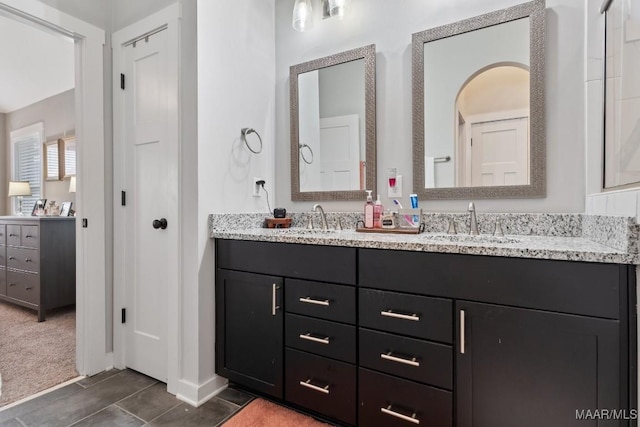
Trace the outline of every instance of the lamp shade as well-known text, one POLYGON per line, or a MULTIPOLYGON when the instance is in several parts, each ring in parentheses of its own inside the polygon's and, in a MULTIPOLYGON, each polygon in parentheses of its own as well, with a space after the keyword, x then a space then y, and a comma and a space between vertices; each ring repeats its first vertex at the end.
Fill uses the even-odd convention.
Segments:
POLYGON ((9 181, 9 190, 8 195, 9 197, 16 196, 31 196, 31 191, 30 186, 28 181, 9 181))
POLYGON ((311 0, 295 0, 292 18, 292 26, 296 31, 303 32, 309 29, 313 26, 313 21, 311 0))
POLYGON ((76 191, 76 176, 71 176, 70 181, 69 188, 69 192, 71 193, 75 193, 76 191))

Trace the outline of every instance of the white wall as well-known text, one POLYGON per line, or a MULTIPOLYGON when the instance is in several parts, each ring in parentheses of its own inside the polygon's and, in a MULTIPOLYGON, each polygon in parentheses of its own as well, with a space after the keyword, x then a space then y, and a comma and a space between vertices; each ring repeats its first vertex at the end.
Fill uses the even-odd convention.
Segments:
MULTIPOLYGON (((411 123, 411 34, 420 31, 517 4, 521 0, 458 0, 432 2, 420 0, 403 0, 402 5, 386 0, 352 0, 350 15, 341 21, 331 19, 321 20, 317 15, 314 29, 304 33, 295 32, 291 27, 292 1, 276 1, 276 175, 279 205, 295 210, 310 210, 313 202, 291 202, 289 155, 289 66, 372 43, 376 44, 377 76, 377 95, 378 187, 381 195, 386 194, 385 170, 394 166, 404 178, 404 199, 412 192, 411 123)), ((584 155, 583 77, 584 73, 584 2, 573 0, 547 0, 546 92, 547 98, 547 197, 543 199, 483 200, 477 203, 479 211, 536 212, 582 212, 584 208, 584 155)), ((464 211, 469 201, 427 201, 420 205, 428 211, 464 211)), ((323 202, 326 210, 361 210, 362 202, 323 202)), ((317 14, 319 2, 315 1, 313 6, 317 14)), ((383 196, 383 204, 388 205, 390 200, 383 196)))
POLYGON ((275 206, 274 174, 275 118, 274 86, 275 76, 275 45, 274 18, 275 0, 235 0, 231 2, 213 2, 209 0, 198 0, 198 97, 197 204, 196 236, 198 240, 199 302, 201 317, 198 323, 202 329, 199 336, 200 346, 200 381, 214 375, 214 286, 213 241, 208 236, 207 218, 210 213, 233 212, 267 212, 265 197, 256 198, 252 196, 253 177, 264 178, 270 194, 271 208, 275 206), (240 139, 241 131, 244 127, 254 128, 262 137, 264 150, 259 154, 251 154, 240 139))
MULTIPOLYGON (((6 182, 10 181, 11 171, 11 151, 9 133, 13 131, 40 121, 44 122, 44 129, 45 141, 57 139, 63 136, 65 132, 75 131, 74 89, 71 89, 5 115, 5 123, 6 127, 4 136, 6 143, 4 153, 6 172, 2 174, 6 182)), ((75 193, 69 193, 69 180, 61 181, 43 181, 43 197, 57 202, 70 201, 75 204, 75 193)), ((6 200, 4 214, 11 215, 11 202, 6 198, 6 192, 1 199, 6 200)), ((78 144, 83 143, 78 140, 78 144)))

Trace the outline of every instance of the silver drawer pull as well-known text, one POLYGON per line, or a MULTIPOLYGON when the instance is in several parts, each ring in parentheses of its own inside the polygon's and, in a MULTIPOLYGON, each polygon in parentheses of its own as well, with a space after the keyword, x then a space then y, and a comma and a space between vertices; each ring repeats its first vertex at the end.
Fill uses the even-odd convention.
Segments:
POLYGON ((465 312, 464 310, 460 310, 460 353, 465 355, 465 312))
POLYGON ((8 256, 10 257, 7 259, 11 260, 15 260, 16 258, 12 256, 8 256))
POLYGON ((384 353, 380 354, 380 358, 391 361, 408 365, 418 367, 420 366, 420 364, 416 359, 414 356, 412 359, 407 359, 398 357, 392 355, 392 352, 387 352, 389 353, 384 353))
POLYGON ((27 292, 28 291, 34 289, 31 287, 26 287, 27 292))
POLYGON ((300 381, 299 384, 304 387, 320 392, 324 394, 330 394, 329 387, 329 385, 322 387, 311 384, 311 379, 309 379, 305 381, 300 381))
POLYGON ((272 284, 272 316, 276 316, 276 311, 280 308, 277 304, 277 291, 279 287, 276 283, 272 284))
POLYGON ((412 423, 415 424, 420 424, 420 420, 416 418, 416 413, 413 413, 411 417, 407 416, 391 410, 391 405, 390 405, 386 408, 380 408, 381 412, 412 423))
POLYGON ((382 316, 396 318, 406 320, 415 321, 419 321, 420 317, 416 314, 414 313, 409 315, 407 314, 403 314, 394 312, 391 310, 387 310, 385 311, 381 311, 380 314, 382 316))
POLYGON ((320 338, 315 337, 310 334, 312 333, 308 333, 306 334, 301 334, 300 333, 299 338, 306 340, 324 344, 330 344, 330 337, 320 338))
POLYGON ((9 283, 9 287, 13 287, 17 285, 14 283, 9 283))
POLYGON ((28 238, 34 237, 32 235, 28 234, 26 234, 25 237, 28 238))
POLYGON ((327 300, 320 300, 314 299, 310 297, 302 297, 298 299, 300 302, 318 305, 325 306, 329 306, 331 301, 327 300))
POLYGON ((32 259, 28 258, 25 258, 25 262, 32 262, 32 259))
POLYGON ((17 235, 12 233, 11 234, 10 232, 9 237, 17 237, 17 235))

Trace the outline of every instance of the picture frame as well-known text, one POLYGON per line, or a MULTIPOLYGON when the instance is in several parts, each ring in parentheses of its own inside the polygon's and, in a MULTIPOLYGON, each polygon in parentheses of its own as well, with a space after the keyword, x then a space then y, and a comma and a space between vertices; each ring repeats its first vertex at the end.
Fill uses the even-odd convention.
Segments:
POLYGON ((63 202, 61 203, 60 212, 60 216, 70 216, 71 214, 72 208, 71 210, 72 204, 72 202, 63 202))
POLYGON ((31 214, 31 216, 38 216, 38 207, 42 205, 43 213, 46 206, 47 199, 45 198, 42 199, 37 199, 33 207, 31 214))

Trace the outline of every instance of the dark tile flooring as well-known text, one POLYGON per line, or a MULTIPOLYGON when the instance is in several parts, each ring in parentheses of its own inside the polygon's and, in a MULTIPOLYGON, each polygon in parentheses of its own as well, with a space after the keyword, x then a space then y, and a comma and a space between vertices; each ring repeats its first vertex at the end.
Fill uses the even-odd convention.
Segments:
POLYGON ((229 388, 199 407, 195 408, 177 399, 166 391, 166 384, 157 381, 134 371, 114 369, 73 383, 13 407, 4 410, 0 409, 0 427, 29 427, 42 426, 50 427, 121 426, 126 427, 149 426, 178 426, 182 427, 219 426, 254 398, 241 391, 229 388))

